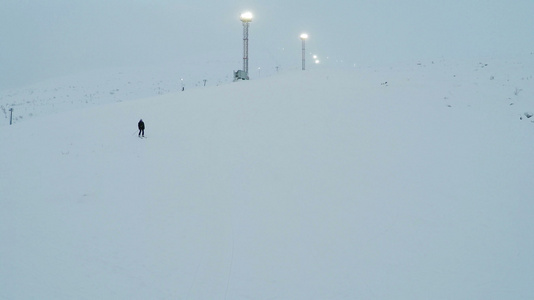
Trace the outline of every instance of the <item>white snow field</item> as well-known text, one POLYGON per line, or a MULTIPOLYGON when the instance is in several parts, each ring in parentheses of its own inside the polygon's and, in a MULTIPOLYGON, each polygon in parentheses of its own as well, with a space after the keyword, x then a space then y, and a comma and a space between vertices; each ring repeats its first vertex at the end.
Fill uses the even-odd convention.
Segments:
POLYGON ((88 105, 60 113, 40 114, 0 128, 0 299, 534 299, 534 124, 529 116, 534 110, 534 54, 510 60, 418 62, 381 68, 321 69, 285 73, 271 77, 188 90, 152 98, 101 105, 88 105), (137 138, 138 119, 145 120, 147 139, 137 138))

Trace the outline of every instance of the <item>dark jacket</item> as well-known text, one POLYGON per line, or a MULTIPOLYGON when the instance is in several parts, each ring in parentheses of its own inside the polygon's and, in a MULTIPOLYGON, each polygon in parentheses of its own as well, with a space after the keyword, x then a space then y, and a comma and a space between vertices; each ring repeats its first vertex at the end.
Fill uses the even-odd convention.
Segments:
POLYGON ((138 122, 138 126, 139 130, 144 130, 145 128, 144 122, 141 120, 138 122))

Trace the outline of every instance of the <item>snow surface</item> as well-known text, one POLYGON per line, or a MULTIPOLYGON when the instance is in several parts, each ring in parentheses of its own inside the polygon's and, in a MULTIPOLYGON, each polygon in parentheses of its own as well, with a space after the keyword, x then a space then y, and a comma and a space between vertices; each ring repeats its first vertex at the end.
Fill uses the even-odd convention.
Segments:
POLYGON ((380 68, 318 69, 173 93, 157 97, 102 105, 91 103, 58 113, 45 110, 47 105, 34 105, 35 117, 0 127, 0 193, 0 299, 534 299, 534 211, 533 192, 534 119, 526 117, 534 110, 534 54, 517 59, 468 62, 432 61, 380 68), (136 125, 140 117, 145 121, 147 139, 138 139, 136 125))

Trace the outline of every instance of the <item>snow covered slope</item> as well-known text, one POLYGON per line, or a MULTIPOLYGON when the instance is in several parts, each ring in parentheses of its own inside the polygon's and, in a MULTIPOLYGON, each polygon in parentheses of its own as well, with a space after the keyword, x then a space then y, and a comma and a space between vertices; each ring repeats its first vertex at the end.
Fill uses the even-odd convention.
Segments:
POLYGON ((532 201, 534 138, 534 123, 527 116, 534 108, 534 56, 514 61, 450 62, 442 61, 414 63, 400 67, 306 71, 143 99, 44 116, 2 127, 0 155, 0 299, 526 299, 534 297, 534 233, 534 205, 532 201), (137 138, 136 122, 143 117, 147 138, 137 138))
MULTIPOLYGON (((205 86, 209 87, 230 83, 232 79, 232 66, 237 64, 225 61, 191 61, 168 64, 162 66, 154 65, 141 67, 96 69, 47 80, 23 87, 10 89, 0 90, 0 126, 8 125, 10 116, 9 109, 13 109, 13 123, 19 123, 39 116, 116 102, 128 101, 181 91, 183 87, 188 90, 205 86)), ((272 74, 273 71, 264 70, 264 75, 272 74)))

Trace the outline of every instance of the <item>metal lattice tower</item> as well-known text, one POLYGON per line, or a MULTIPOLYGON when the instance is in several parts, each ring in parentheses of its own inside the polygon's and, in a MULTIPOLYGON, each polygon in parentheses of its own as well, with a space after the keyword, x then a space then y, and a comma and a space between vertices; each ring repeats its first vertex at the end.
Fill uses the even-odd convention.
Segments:
POLYGON ((248 34, 249 22, 243 21, 243 70, 248 76, 248 34))
POLYGON ((304 33, 300 35, 300 39, 302 40, 302 70, 305 70, 305 42, 308 37, 308 34, 304 33))
POLYGON ((248 34, 249 36, 248 31, 249 25, 252 20, 253 16, 251 12, 246 12, 242 14, 241 13, 240 20, 242 21, 243 25, 243 68, 244 78, 242 79, 248 79, 248 62, 249 58, 248 49, 248 40, 249 42, 248 34))

